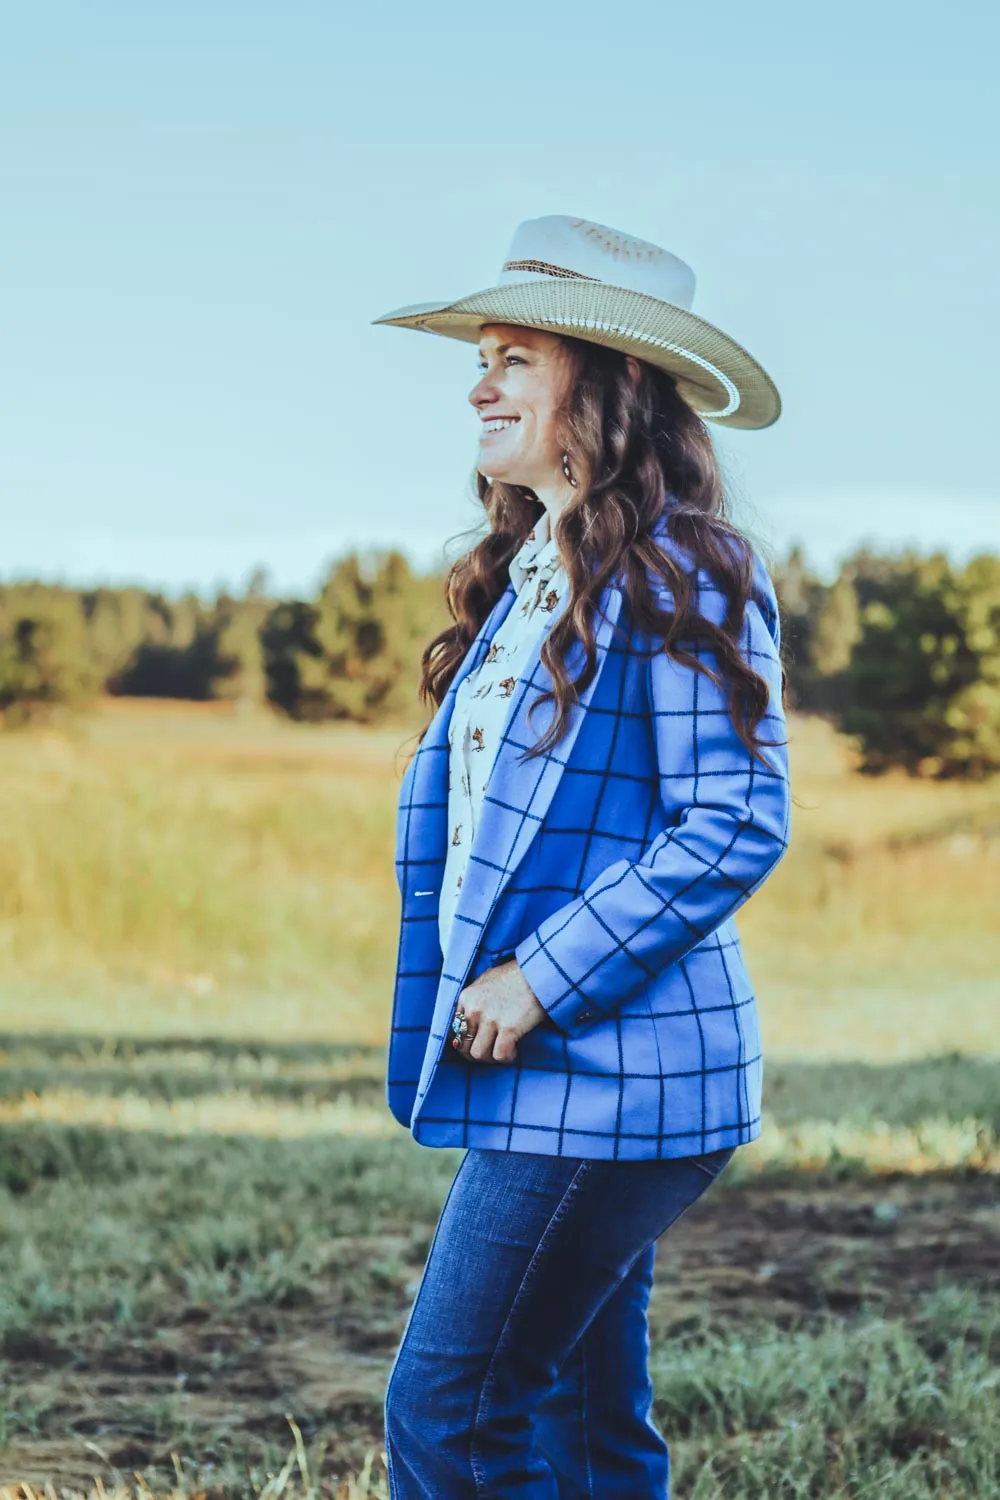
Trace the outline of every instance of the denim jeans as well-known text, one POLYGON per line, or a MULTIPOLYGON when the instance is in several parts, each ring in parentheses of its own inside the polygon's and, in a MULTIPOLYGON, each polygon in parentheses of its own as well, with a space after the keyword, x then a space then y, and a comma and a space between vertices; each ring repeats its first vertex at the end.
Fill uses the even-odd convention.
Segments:
POLYGON ((417 1295, 389 1379, 384 1408, 391 1500, 508 1500, 665 1500, 669 1492, 669 1449, 652 1421, 647 1313, 657 1238, 711 1185, 734 1152, 728 1147, 702 1156, 659 1160, 613 1161, 470 1149, 462 1160, 443 1207, 417 1295))

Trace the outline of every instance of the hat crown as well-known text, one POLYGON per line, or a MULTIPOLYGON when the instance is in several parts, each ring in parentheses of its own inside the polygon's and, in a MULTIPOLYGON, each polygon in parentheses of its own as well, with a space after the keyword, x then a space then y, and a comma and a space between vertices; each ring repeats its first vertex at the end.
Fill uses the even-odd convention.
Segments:
POLYGON ((598 281, 666 301, 689 311, 693 302, 696 279, 691 267, 669 251, 605 225, 570 216, 550 215, 521 222, 513 234, 506 260, 498 279, 498 286, 530 280, 558 278, 598 281))

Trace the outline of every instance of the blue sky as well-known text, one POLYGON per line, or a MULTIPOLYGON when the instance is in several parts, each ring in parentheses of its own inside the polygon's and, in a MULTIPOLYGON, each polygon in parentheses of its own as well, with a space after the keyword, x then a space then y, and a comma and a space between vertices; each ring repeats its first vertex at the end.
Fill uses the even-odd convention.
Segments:
POLYGON ((783 393, 783 417, 762 433, 711 427, 742 525, 779 555, 795 539, 822 573, 864 538, 879 547, 944 547, 957 559, 1000 547, 1000 486, 994 459, 1000 347, 997 8, 985 4, 797 3, 591 5, 340 5, 331 1, 38 4, 7 9, 0 61, 0 577, 135 580, 172 587, 238 585, 261 563, 280 589, 309 589, 332 557, 352 546, 399 544, 422 566, 455 556, 478 518, 469 483, 474 460, 474 346, 370 323, 398 305, 471 292, 494 281, 517 221, 554 211, 588 217, 661 244, 691 263, 699 280, 693 310, 724 328, 762 360, 783 393))

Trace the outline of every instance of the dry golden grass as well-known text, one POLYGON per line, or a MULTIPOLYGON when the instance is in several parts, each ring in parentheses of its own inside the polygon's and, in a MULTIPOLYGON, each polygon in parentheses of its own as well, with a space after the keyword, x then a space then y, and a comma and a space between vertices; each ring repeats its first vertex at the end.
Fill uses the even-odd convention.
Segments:
POLYGON ((0 769, 9 815, 0 834, 0 960, 7 1024, 44 1029, 104 1029, 115 1032, 341 1037, 368 1043, 383 1038, 398 899, 392 866, 393 756, 405 734, 301 729, 272 719, 113 703, 75 731, 0 735, 0 769))
POLYGON ((995 1021, 1000 991, 1000 923, 997 918, 1000 883, 1000 781, 976 785, 936 784, 896 774, 875 780, 854 774, 849 746, 820 720, 792 717, 789 731, 794 799, 791 850, 739 919, 747 959, 760 1000, 767 1052, 773 1057, 904 1059, 948 1051, 996 1055, 999 1046, 995 1021))
MULTIPOLYGON (((409 729, 312 728, 220 707, 111 702, 89 717, 60 728, 0 735, 5 815, 0 833, 0 992, 8 1028, 156 1035, 294 1037, 379 1044, 385 1038, 398 928, 398 897, 391 859, 396 793, 409 729)), ((791 719, 794 806, 792 850, 738 919, 771 1056, 905 1058, 952 1050, 995 1055, 1000 941, 996 895, 1000 880, 1000 785, 937 785, 894 775, 877 781, 852 774, 849 748, 819 720, 791 719)))
MULTIPOLYGON (((247 1491, 258 1500, 389 1500, 385 1449, 370 1449, 360 1472, 332 1486, 319 1479, 315 1453, 311 1462, 299 1425, 289 1416, 287 1420, 292 1432, 292 1445, 281 1470, 247 1491)), ((206 1491, 199 1483, 193 1490, 186 1480, 180 1455, 172 1453, 177 1485, 151 1488, 141 1471, 133 1471, 131 1476, 106 1485, 99 1475, 95 1475, 94 1484, 83 1490, 61 1486, 58 1491, 50 1481, 43 1487, 24 1481, 20 1483, 0 1483, 0 1500, 205 1500, 206 1491)), ((89 1444, 97 1457, 103 1456, 97 1444, 89 1444)))

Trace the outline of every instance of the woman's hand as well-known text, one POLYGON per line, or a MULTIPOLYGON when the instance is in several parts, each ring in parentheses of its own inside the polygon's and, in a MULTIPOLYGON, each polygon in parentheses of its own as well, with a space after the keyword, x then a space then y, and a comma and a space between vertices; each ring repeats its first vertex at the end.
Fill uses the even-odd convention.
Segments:
POLYGON ((522 974, 515 958, 486 970, 459 993, 459 1004, 463 1007, 469 1030, 461 1048, 462 1055, 476 1061, 512 1062, 516 1056, 516 1044, 520 1037, 541 1023, 547 1015, 522 974))

